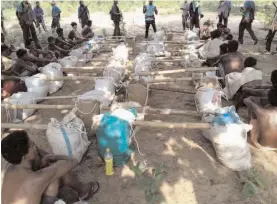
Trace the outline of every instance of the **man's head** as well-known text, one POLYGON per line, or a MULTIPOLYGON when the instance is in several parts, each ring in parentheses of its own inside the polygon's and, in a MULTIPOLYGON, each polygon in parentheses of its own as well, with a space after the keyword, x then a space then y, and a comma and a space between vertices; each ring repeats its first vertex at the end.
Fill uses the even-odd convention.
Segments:
POLYGON ((272 71, 271 76, 271 82, 274 88, 277 88, 277 70, 273 70, 275 71, 272 71))
POLYGON ((150 0, 149 3, 149 5, 152 5, 153 4, 153 0, 150 0))
POLYGON ((5 45, 1 45, 1 55, 8 57, 11 53, 10 49, 5 45))
POLYGON ((118 1, 114 1, 114 4, 117 5, 118 3, 118 1))
POLYGON ((40 6, 40 2, 38 1, 36 1, 36 6, 39 7, 40 6))
POLYGON ((247 57, 244 62, 244 66, 245 68, 248 67, 255 67, 257 63, 257 60, 255 58, 251 57, 247 57))
POLYGON ((35 145, 29 138, 26 132, 24 131, 17 131, 10 133, 8 136, 3 139, 2 138, 1 147, 1 152, 3 157, 10 163, 14 165, 18 165, 22 163, 23 162, 29 162, 33 161, 37 158, 38 154, 37 149, 35 145))
POLYGON ((232 34, 228 34, 226 37, 226 40, 230 41, 233 40, 233 35, 232 34))
POLYGON ((219 38, 221 36, 221 32, 219 30, 215 30, 211 32, 211 39, 219 38))
POLYGON ((210 24, 208 22, 204 22, 203 26, 203 30, 207 30, 209 28, 210 24))
POLYGON ((20 50, 17 50, 16 54, 19 59, 24 58, 27 54, 27 50, 23 49, 18 49, 20 50))
POLYGON ((53 1, 51 3, 52 6, 56 5, 56 3, 57 2, 53 1))
POLYGON ((90 20, 88 20, 87 25, 89 27, 93 26, 92 25, 92 21, 90 20))
POLYGON ((223 24, 222 23, 218 23, 217 25, 217 29, 221 31, 223 30, 223 24))
POLYGON ((57 28, 56 32, 58 36, 63 36, 63 29, 61 28, 57 28))
POLYGON ((84 2, 82 1, 79 2, 80 6, 84 6, 84 2))
POLYGON ((52 45, 53 44, 55 44, 55 40, 54 37, 50 36, 49 38, 48 36, 48 43, 52 45))
POLYGON ((26 42, 26 44, 27 48, 32 49, 36 48, 36 45, 33 39, 31 38, 29 38, 26 42))
POLYGON ((76 22, 72 22, 71 24, 72 28, 76 30, 77 28, 77 23, 76 22))
POLYGON ((228 53, 228 44, 224 43, 225 44, 221 44, 220 47, 220 54, 222 55, 228 53))
POLYGON ((228 47, 228 52, 236 52, 238 50, 239 44, 236 40, 232 40, 230 41, 229 41, 228 46, 229 48, 228 47))

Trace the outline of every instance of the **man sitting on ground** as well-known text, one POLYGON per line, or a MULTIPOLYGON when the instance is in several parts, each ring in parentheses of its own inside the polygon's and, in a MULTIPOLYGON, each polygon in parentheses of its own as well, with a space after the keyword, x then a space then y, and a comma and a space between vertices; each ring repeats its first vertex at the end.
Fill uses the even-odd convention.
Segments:
POLYGON ((221 33, 217 30, 215 30, 211 32, 211 38, 212 40, 203 45, 204 46, 199 49, 199 54, 201 58, 207 60, 207 63, 212 65, 213 63, 217 61, 220 56, 220 44, 221 46, 224 42, 223 41, 219 39, 221 35, 221 33))
POLYGON ((64 36, 63 30, 62 28, 58 28, 56 32, 57 32, 58 37, 56 37, 55 42, 57 46, 63 49, 72 49, 76 44, 71 41, 66 40, 64 36))
POLYGON ((44 204, 53 204, 60 199, 57 198, 60 187, 65 186, 72 188, 77 192, 80 200, 87 200, 99 190, 99 186, 98 182, 93 182, 86 184, 81 183, 75 175, 71 172, 78 164, 77 160, 66 156, 47 154, 42 156, 43 152, 38 150, 36 146, 29 138, 25 131, 15 131, 3 139, 1 143, 1 151, 2 155, 10 164, 6 169, 2 186, 2 203, 5 204, 13 203, 44 204))
POLYGON ((57 58, 61 58, 69 55, 70 51, 71 50, 64 49, 60 47, 55 44, 55 38, 53 37, 48 37, 48 50, 53 51, 55 54, 57 58))
POLYGON ((28 54, 27 50, 23 49, 19 49, 16 53, 16 54, 18 58, 16 61, 16 62, 11 69, 13 74, 14 74, 17 76, 25 77, 26 76, 31 76, 37 73, 38 73, 38 67, 33 63, 29 61, 23 60, 27 58, 28 58, 28 54))
MULTIPOLYGON (((254 145, 259 148, 263 147, 261 146, 272 148, 277 148, 277 116, 276 118, 277 112, 277 88, 276 83, 269 91, 267 97, 269 103, 270 104, 264 107, 260 104, 262 104, 261 98, 249 97, 245 99, 244 100, 245 105, 247 106, 250 112, 251 116, 250 123, 253 127, 251 131, 251 140, 254 145)), ((277 80, 276 78, 275 81, 277 80)))
POLYGON ((45 50, 39 49, 36 48, 35 43, 33 39, 28 39, 27 42, 27 48, 29 49, 29 53, 35 57, 40 58, 41 58, 54 61, 56 60, 55 53, 49 50, 45 50))
POLYGON ((79 44, 89 39, 86 38, 82 38, 84 37, 78 32, 77 27, 77 23, 73 22, 71 23, 72 29, 69 33, 68 36, 68 38, 71 40, 75 43, 79 44))
POLYGON ((211 36, 209 26, 210 28, 210 26, 209 22, 205 22, 203 25, 203 26, 199 31, 199 39, 202 40, 208 40, 211 36))
POLYGON ((7 47, 10 51, 10 52, 14 52, 15 50, 14 46, 12 45, 7 44, 5 41, 5 36, 2 32, 1 34, 1 46, 3 46, 7 47))
POLYGON ((92 26, 92 22, 90 19, 87 24, 87 26, 86 24, 82 31, 82 33, 81 33, 84 38, 93 38, 94 36, 94 34, 91 28, 92 26))

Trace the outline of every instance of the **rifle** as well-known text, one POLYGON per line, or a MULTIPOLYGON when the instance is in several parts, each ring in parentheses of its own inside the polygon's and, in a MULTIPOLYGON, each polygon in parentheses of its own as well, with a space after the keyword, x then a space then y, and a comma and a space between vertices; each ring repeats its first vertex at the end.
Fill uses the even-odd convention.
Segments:
POLYGON ((93 2, 91 2, 87 5, 86 5, 83 11, 80 15, 81 17, 83 15, 87 8, 87 12, 88 10, 88 6, 93 2))

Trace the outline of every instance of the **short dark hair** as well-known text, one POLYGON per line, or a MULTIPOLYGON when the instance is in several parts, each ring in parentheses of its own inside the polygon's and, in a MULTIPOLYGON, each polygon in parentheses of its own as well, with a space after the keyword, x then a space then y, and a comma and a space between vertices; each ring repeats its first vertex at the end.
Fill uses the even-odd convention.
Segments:
POLYGON ((1 45, 1 51, 2 53, 9 49, 7 45, 1 45))
POLYGON ((64 31, 63 30, 62 28, 61 28, 57 28, 56 33, 59 34, 64 31))
POLYGON ((271 81, 274 88, 277 88, 277 70, 273 70, 275 71, 272 71, 271 76, 271 81))
POLYGON ((275 87, 274 87, 270 89, 268 93, 268 99, 271 105, 273 106, 277 106, 277 88, 275 87))
POLYGON ((54 40, 55 40, 55 38, 51 36, 49 37, 48 38, 48 42, 50 42, 54 40))
POLYGON ((76 22, 72 22, 71 24, 72 28, 73 26, 77 26, 77 23, 76 22))
POLYGON ((26 53, 27 55, 27 50, 25 49, 21 49, 17 50, 16 54, 18 58, 20 58, 24 56, 26 53))
POLYGON ((226 43, 222 44, 220 46, 220 54, 224 54, 228 53, 228 44, 226 43))
POLYGON ((28 154, 29 148, 29 138, 26 132, 24 131, 15 131, 11 133, 1 141, 1 152, 3 157, 10 163, 16 165, 21 163, 23 157, 27 154, 28 154))
POLYGON ((211 32, 211 37, 212 39, 217 38, 219 38, 221 36, 221 32, 219 30, 215 30, 211 32))
POLYGON ((92 25, 92 21, 90 20, 88 20, 87 25, 90 26, 92 25))
POLYGON ((218 23, 217 26, 217 28, 223 28, 223 24, 222 23, 218 23))
POLYGON ((30 46, 32 42, 33 42, 35 41, 31 38, 29 38, 28 40, 27 38, 26 45, 26 46, 30 46))
POLYGON ((244 62, 244 66, 245 68, 248 67, 252 67, 256 65, 257 64, 257 60, 255 58, 251 57, 247 57, 244 62))
POLYGON ((229 52, 236 52, 238 49, 239 45, 238 41, 234 40, 230 40, 232 41, 229 41, 228 45, 229 49, 229 52))
POLYGON ((230 41, 233 40, 233 35, 232 34, 228 34, 226 37, 226 40, 230 41))

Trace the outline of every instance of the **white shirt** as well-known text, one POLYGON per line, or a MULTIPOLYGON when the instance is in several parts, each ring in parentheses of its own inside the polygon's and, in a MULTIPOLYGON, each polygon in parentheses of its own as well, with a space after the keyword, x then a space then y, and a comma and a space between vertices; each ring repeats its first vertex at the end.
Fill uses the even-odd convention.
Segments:
POLYGON ((201 57, 201 58, 206 59, 208 59, 216 57, 220 55, 220 45, 224 43, 225 42, 220 39, 216 38, 208 42, 203 46, 199 49, 199 53, 201 57))

